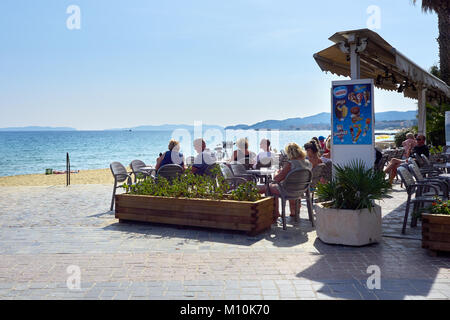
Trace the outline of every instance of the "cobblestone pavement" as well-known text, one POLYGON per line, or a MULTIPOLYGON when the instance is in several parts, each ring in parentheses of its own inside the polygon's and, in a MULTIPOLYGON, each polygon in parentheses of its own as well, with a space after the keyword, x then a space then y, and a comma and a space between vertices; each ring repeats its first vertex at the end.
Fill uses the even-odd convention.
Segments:
POLYGON ((251 237, 241 233, 195 228, 181 228, 153 224, 133 223, 120 224, 108 210, 112 187, 108 185, 76 185, 68 187, 0 187, 0 299, 241 299, 245 300, 266 299, 450 299, 450 256, 431 257, 421 248, 420 228, 408 228, 406 237, 400 235, 406 195, 397 185, 392 198, 383 202, 383 239, 380 244, 359 248, 326 245, 320 241, 308 220, 305 205, 302 210, 300 223, 288 219, 288 230, 284 232, 279 224, 262 235, 251 237), (377 265, 381 272, 381 290, 368 290, 368 266, 377 265), (67 282, 74 274, 68 272, 68 266, 79 266, 81 281, 79 290, 68 290, 67 282))

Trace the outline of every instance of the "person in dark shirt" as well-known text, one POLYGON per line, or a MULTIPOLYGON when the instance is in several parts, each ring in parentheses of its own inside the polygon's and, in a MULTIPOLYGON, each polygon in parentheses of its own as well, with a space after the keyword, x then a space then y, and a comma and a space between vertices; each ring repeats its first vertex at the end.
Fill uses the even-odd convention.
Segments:
POLYGON ((382 152, 377 148, 375 148, 376 159, 375 160, 375 166, 377 166, 381 160, 383 155, 382 156, 382 152))
POLYGON ((417 144, 413 149, 411 153, 411 154, 419 156, 424 155, 427 157, 430 155, 428 146, 425 144, 426 140, 425 136, 423 134, 419 134, 416 139, 417 143, 417 144))
POLYGON ((159 158, 157 159, 157 163, 155 167, 156 170, 159 170, 159 168, 165 165, 170 164, 177 164, 184 168, 185 170, 184 163, 184 158, 183 154, 179 152, 180 150, 180 146, 179 142, 173 139, 169 141, 168 149, 170 149, 163 154, 161 153, 159 158))

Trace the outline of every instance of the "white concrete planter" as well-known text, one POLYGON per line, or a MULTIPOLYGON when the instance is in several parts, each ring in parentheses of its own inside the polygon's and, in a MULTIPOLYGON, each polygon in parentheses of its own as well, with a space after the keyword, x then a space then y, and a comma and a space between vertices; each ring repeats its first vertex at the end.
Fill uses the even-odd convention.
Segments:
POLYGON ((381 214, 381 207, 377 204, 370 213, 368 209, 360 210, 342 210, 326 208, 319 204, 315 204, 316 220, 316 228, 317 234, 320 240, 328 244, 335 244, 353 246, 363 246, 381 241, 381 225, 382 221, 381 214))

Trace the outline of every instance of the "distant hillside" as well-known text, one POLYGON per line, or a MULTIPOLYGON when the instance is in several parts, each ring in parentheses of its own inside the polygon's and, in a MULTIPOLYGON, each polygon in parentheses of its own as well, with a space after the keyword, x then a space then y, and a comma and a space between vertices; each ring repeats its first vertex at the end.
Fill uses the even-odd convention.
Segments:
MULTIPOLYGON (((239 125, 226 127, 225 130, 329 130, 331 126, 331 113, 321 113, 316 115, 303 118, 294 118, 283 120, 268 120, 251 125, 239 125)), ((376 113, 376 123, 390 122, 393 128, 403 125, 407 122, 414 122, 416 119, 417 111, 408 111, 404 112, 391 111, 385 112, 376 113), (396 121, 396 124, 392 123, 396 121)))
MULTIPOLYGON (((189 125, 179 124, 181 125, 163 124, 165 125, 147 126, 141 126, 126 128, 115 129, 105 130, 108 131, 129 130, 136 131, 172 131, 178 129, 184 129, 190 131, 194 130, 194 126, 193 125, 189 125)), ((212 125, 202 125, 202 130, 214 129, 223 130, 224 128, 220 126, 212 125)))
POLYGON ((76 131, 76 129, 75 128, 67 127, 51 127, 31 126, 27 126, 25 127, 16 127, 0 128, 0 131, 47 131, 76 131))

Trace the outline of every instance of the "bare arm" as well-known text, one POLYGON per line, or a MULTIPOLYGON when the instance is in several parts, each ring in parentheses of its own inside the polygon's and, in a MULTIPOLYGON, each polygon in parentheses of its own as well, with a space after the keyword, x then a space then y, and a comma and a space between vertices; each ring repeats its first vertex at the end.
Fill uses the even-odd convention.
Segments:
POLYGON ((165 153, 163 154, 158 158, 157 157, 157 162, 155 168, 157 170, 159 170, 162 160, 164 159, 165 153))
POLYGON ((289 163, 287 163, 279 173, 274 177, 274 181, 279 183, 285 179, 287 175, 290 171, 291 169, 291 164, 289 163))

